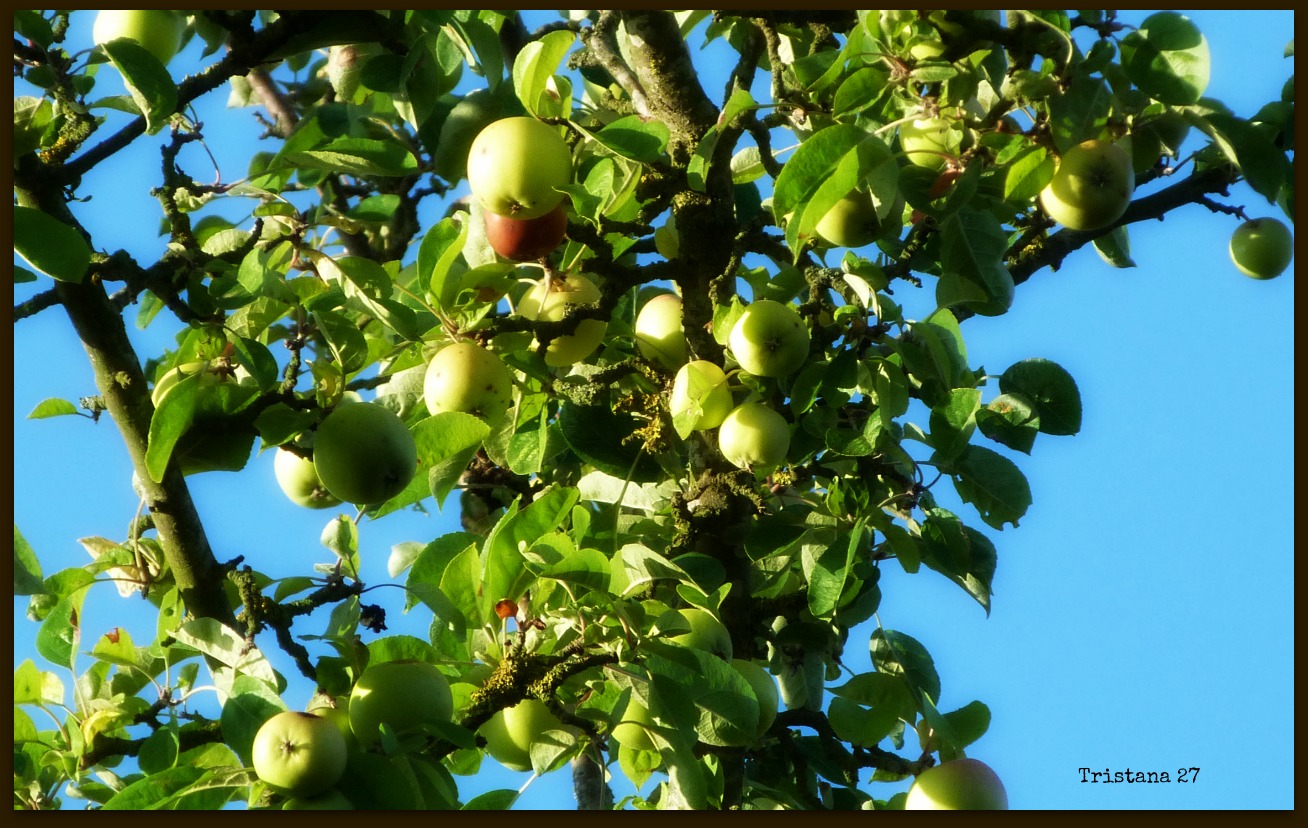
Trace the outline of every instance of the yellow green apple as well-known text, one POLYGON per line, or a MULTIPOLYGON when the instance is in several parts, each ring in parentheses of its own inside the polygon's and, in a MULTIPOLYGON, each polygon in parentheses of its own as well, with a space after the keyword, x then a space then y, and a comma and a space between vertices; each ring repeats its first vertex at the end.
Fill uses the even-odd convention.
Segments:
POLYGON ((324 509, 338 505, 342 502, 328 491, 319 477, 312 459, 287 449, 278 447, 274 460, 274 473, 279 486, 289 499, 298 505, 312 509, 324 509))
POLYGON ((740 367, 752 375, 770 377, 784 377, 799 369, 807 359, 810 341, 809 332, 798 312, 790 305, 767 299, 759 299, 748 305, 738 318, 728 336, 728 344, 740 367))
POLYGON ((979 760, 965 758, 942 763, 919 774, 909 791, 905 803, 905 810, 1008 810, 1008 801, 1006 791, 1000 779, 990 767, 979 760))
POLYGON ((1128 208, 1134 191, 1134 174, 1130 154, 1117 144, 1096 140, 1089 140, 1073 146, 1062 155, 1053 177, 1039 195, 1041 205, 1050 218, 1070 229, 1081 231, 1101 229, 1118 220, 1128 208))
MULTIPOLYGON (((564 318, 573 307, 597 303, 602 296, 599 287, 587 277, 569 273, 564 279, 544 277, 533 285, 520 301, 517 310, 520 315, 529 320, 556 322, 564 318)), ((585 359, 598 348, 607 329, 607 322, 599 319, 582 319, 573 333, 553 338, 546 349, 545 363, 553 367, 565 367, 585 359)))
POLYGON ((669 408, 675 423, 683 423, 685 427, 677 429, 679 434, 688 435, 690 431, 711 429, 720 425, 733 408, 733 402, 726 376, 721 367, 707 360, 694 360, 683 365, 675 376, 669 403, 669 408))
POLYGON ((529 116, 515 116, 494 121, 484 128, 472 142, 467 161, 467 175, 472 194, 486 210, 500 215, 521 219, 537 218, 553 210, 564 199, 564 193, 557 189, 569 183, 572 175, 572 153, 557 128, 529 116))
POLYGON ((767 405, 757 402, 746 402, 732 410, 721 424, 718 435, 720 451, 727 460, 739 468, 749 470, 767 470, 784 463, 789 448, 790 434, 788 425, 783 417, 767 405))
POLYGON ((454 710, 449 682, 435 665, 415 658, 370 664, 358 678, 350 695, 348 713, 352 730, 361 745, 369 746, 379 741, 381 724, 386 724, 399 735, 431 723, 449 720, 454 710))
POLYGON ((634 325, 634 338, 638 352, 646 358, 668 369, 674 369, 686 362, 687 345, 683 327, 682 300, 674 294, 664 293, 653 297, 643 305, 636 317, 634 325))
POLYGON ((102 10, 97 14, 92 31, 93 42, 97 46, 119 38, 127 38, 133 40, 152 54, 166 66, 180 48, 185 28, 185 18, 172 10, 102 10))
POLYGON ((1249 220, 1240 225, 1234 232, 1229 243, 1229 252, 1233 263, 1244 274, 1258 280, 1268 280, 1276 277, 1286 270, 1293 257, 1293 236, 1289 228, 1278 219, 1269 217, 1249 220))
POLYGON ((264 782, 282 792, 294 797, 309 797, 325 792, 339 781, 346 767, 347 749, 345 739, 335 725, 326 719, 309 712, 287 711, 276 714, 264 722, 256 733, 252 746, 252 763, 256 774, 264 782))
POLYGON ((324 487, 334 496, 343 501, 363 505, 380 503, 402 492, 415 475, 417 467, 417 451, 414 438, 398 415, 377 403, 367 402, 339 404, 322 422, 316 431, 314 447, 314 467, 324 487))
POLYGON ((501 420, 512 404, 513 379, 511 373, 500 357, 474 342, 466 340, 444 346, 429 362, 424 377, 424 401, 431 415, 451 411, 474 414, 493 426, 501 420))

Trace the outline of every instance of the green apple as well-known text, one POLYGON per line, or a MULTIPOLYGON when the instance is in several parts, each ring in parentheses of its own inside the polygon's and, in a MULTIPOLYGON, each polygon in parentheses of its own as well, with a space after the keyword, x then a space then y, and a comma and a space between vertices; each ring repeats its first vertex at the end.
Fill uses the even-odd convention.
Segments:
POLYGON ((330 721, 341 731, 349 748, 357 747, 357 740, 354 736, 349 720, 348 710, 350 695, 334 697, 318 691, 311 699, 305 710, 330 721))
POLYGON ((398 415, 379 404, 367 402, 352 402, 338 405, 317 428, 314 446, 314 466, 321 482, 332 495, 343 501, 363 505, 381 503, 402 492, 415 475, 417 467, 417 451, 413 436, 398 415))
POLYGON ((465 340, 448 345, 440 350, 428 364, 424 379, 424 398, 427 409, 432 415, 449 411, 456 411, 474 414, 493 426, 501 420, 512 404, 513 376, 500 357, 474 342, 465 340))
MULTIPOLYGON (((601 300, 600 288, 588 278, 573 273, 562 279, 544 277, 530 288, 518 304, 518 313, 528 320, 556 322, 563 319, 574 306, 592 304, 601 300)), ((607 329, 607 322, 599 319, 582 319, 573 333, 556 337, 550 341, 545 354, 545 363, 553 367, 566 367, 584 359, 598 348, 607 329)))
POLYGON ((369 665, 358 678, 351 693, 348 708, 351 729, 361 745, 368 747, 380 739, 380 726, 384 723, 399 735, 438 721, 449 721, 454 711, 449 682, 436 666, 428 662, 412 659, 403 659, 369 665))
POLYGON ((281 489, 291 501, 301 506, 312 509, 330 508, 340 504, 340 500, 327 491, 318 476, 313 460, 283 448, 278 448, 274 460, 274 470, 276 479, 281 489))
POLYGON ((556 249, 565 239, 567 227, 567 213, 561 203, 547 213, 536 218, 524 219, 506 216, 487 211, 481 212, 486 238, 491 247, 499 256, 516 262, 535 261, 543 258, 556 249))
POLYGON ((740 367, 752 375, 770 377, 784 377, 799 369, 807 359, 810 341, 809 332, 798 312, 790 305, 762 298, 751 303, 738 318, 728 337, 728 344, 740 367))
POLYGON ((902 204, 896 206, 883 218, 878 215, 871 193, 860 189, 845 196, 826 212, 815 227, 816 234, 828 244, 836 247, 859 248, 872 243, 897 225, 902 228, 902 204))
POLYGON ((668 369, 674 369, 684 364, 687 357, 687 344, 683 326, 682 300, 674 294, 658 294, 645 303, 637 314, 634 325, 634 338, 638 352, 646 358, 668 369))
POLYGON ((354 804, 335 787, 325 792, 312 797, 293 797, 286 800, 282 806, 282 810, 354 810, 354 804))
POLYGON ((778 713, 779 697, 777 682, 768 670, 752 661, 741 659, 731 659, 731 665, 749 684, 758 701, 760 714, 757 733, 760 737, 770 728, 778 713))
POLYGON ((544 702, 534 698, 528 698, 514 706, 497 712, 480 729, 480 733, 486 740, 487 753, 506 767, 516 771, 531 771, 530 746, 539 740, 542 734, 550 730, 571 730, 552 713, 544 702))
POLYGON ((1072 147, 1062 155, 1052 180, 1040 193, 1039 201, 1047 215, 1069 229, 1081 231, 1097 230, 1110 225, 1122 216, 1130 203, 1134 190, 1134 174, 1130 154, 1119 145, 1096 140, 1089 140, 1072 147))
POLYGON ((719 448, 724 457, 735 466, 749 470, 766 470, 784 463, 789 447, 790 434, 787 422, 781 415, 766 405, 758 402, 746 402, 732 410, 724 420, 719 430, 719 448))
POLYGON ((964 758, 937 765, 919 774, 909 791, 905 803, 905 810, 1008 810, 1008 798, 1002 782, 989 766, 976 759, 964 758))
POLYGON ((1259 280, 1268 280, 1276 277, 1286 270, 1293 257, 1293 236, 1288 227, 1276 218, 1256 218, 1245 222, 1234 231, 1229 244, 1230 257, 1237 268, 1246 275, 1259 280))
POLYGON ((690 431, 711 429, 720 425, 734 407, 726 376, 721 367, 707 360, 694 360, 682 366, 675 376, 669 403, 669 408, 675 423, 685 421, 685 427, 678 429, 678 433, 688 435, 690 431))
POLYGON ((923 118, 913 118, 900 125, 899 132, 901 146, 909 163, 935 169, 942 169, 949 159, 957 156, 961 147, 962 135, 955 122, 941 116, 923 118))
POLYGON ((691 628, 689 632, 671 636, 668 641, 687 647, 701 650, 717 656, 727 661, 732 660, 734 653, 730 634, 725 625, 715 616, 706 610, 692 607, 675 611, 688 622, 691 628))
POLYGON ((93 25, 92 36, 94 44, 98 46, 119 38, 127 38, 133 40, 152 54, 162 63, 167 65, 180 48, 185 28, 185 18, 173 11, 148 9, 144 10, 100 10, 93 25))
POLYGON ((620 720, 614 727, 612 731, 613 738, 620 744, 632 750, 649 751, 657 751, 658 747, 645 728, 655 725, 651 712, 632 695, 620 720))
POLYGON ((255 772, 262 781, 282 792, 294 797, 309 797, 325 792, 338 782, 345 770, 347 751, 345 739, 335 725, 326 719, 309 712, 287 711, 272 716, 258 729, 252 745, 252 762, 255 772))
POLYGON ((553 210, 566 195, 558 188, 568 184, 572 176, 571 151, 556 128, 529 116, 517 116, 494 121, 482 130, 473 141, 467 160, 467 175, 472 194, 484 208, 490 212, 519 219, 537 218, 553 210))

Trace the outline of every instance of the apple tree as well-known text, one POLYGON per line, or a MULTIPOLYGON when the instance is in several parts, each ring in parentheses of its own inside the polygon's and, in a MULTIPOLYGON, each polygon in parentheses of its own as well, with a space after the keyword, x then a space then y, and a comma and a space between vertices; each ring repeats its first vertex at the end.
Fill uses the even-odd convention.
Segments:
POLYGON ((1179 210, 1210 211, 1218 229, 1261 220, 1231 248, 1246 272, 1274 277, 1289 265, 1293 216, 1293 85, 1255 113, 1238 114, 1205 94, 1210 62, 1204 35, 1181 13, 1159 12, 1134 29, 1104 11, 569 11, 207 11, 171 18, 202 64, 181 79, 167 26, 129 11, 97 28, 95 49, 70 52, 69 34, 92 28, 92 11, 15 12, 14 230, 17 338, 36 314, 63 315, 86 349, 97 388, 79 400, 32 400, 37 417, 77 414, 113 421, 131 462, 140 509, 121 536, 80 539, 92 562, 49 572, 15 525, 15 586, 41 657, 15 669, 15 807, 194 808, 503 808, 514 790, 467 794, 483 762, 547 773, 567 768, 582 808, 898 808, 905 800, 882 787, 959 760, 990 725, 986 704, 938 708, 943 673, 910 627, 884 628, 876 617, 884 567, 953 582, 988 613, 1003 531, 1017 526, 1033 503, 1021 457, 1081 429, 1082 401, 1072 375, 1036 355, 989 371, 964 342, 969 318, 1004 316, 1022 286, 1079 255, 1130 268, 1130 230, 1179 210), (325 561, 291 572, 275 556, 213 548, 191 492, 199 475, 235 486, 274 467, 289 509, 320 509, 325 561), (148 188, 156 204, 167 251, 143 262, 80 223, 88 176, 144 145, 155 160, 148 188), (245 169, 213 179, 199 151, 218 131, 192 108, 204 96, 228 96, 228 130, 263 131, 245 169), (389 518, 441 510, 460 515, 460 527, 396 545, 384 573, 360 551, 389 518), (153 641, 81 630, 86 603, 145 600, 158 617, 153 641), (308 685, 327 727, 290 711, 288 687, 308 685), (143 353, 140 331, 163 328, 173 345, 143 353), (419 634, 387 633, 386 614, 418 620, 419 634), (702 43, 727 49, 727 65, 702 66, 702 43), (1244 205, 1228 196, 1240 181, 1267 204, 1244 205), (873 669, 852 671, 841 655, 868 650, 873 669), (104 95, 97 81, 119 74, 129 94, 104 95), (615 801, 609 782, 621 775, 640 792, 615 801), (189 701, 201 685, 214 690, 212 707, 189 701), (314 776, 297 777, 299 744, 314 776))

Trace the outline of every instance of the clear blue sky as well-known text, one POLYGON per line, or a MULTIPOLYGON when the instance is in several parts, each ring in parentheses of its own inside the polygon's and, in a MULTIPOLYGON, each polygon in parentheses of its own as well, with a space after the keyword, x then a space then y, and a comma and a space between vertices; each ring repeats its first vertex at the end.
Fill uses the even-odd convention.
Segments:
MULTIPOLYGON (((1156 225, 1132 227, 1134 270, 1112 270, 1087 248, 1056 273, 1044 270, 1019 289, 1012 311, 997 319, 972 318, 964 326, 971 364, 997 374, 1020 358, 1045 357, 1061 363, 1077 379, 1086 411, 1080 436, 1038 438, 1032 457, 1015 457, 1031 481, 1034 501, 1020 528, 988 533, 1000 552, 991 618, 956 587, 931 573, 911 577, 886 566, 880 621, 925 643, 943 679, 942 710, 982 699, 994 714, 989 733, 968 751, 998 770, 1015 808, 1293 808, 1293 539, 1294 267, 1275 282, 1258 283, 1235 272, 1225 248, 1237 220, 1190 206, 1156 225), (1083 784, 1080 767, 1101 771, 1201 769, 1193 784, 1083 784)), ((95 394, 87 358, 57 307, 16 325, 14 373, 15 520, 49 573, 88 561, 76 538, 99 535, 121 540, 137 507, 125 450, 112 422, 69 417, 34 422, 24 418, 41 399, 95 394)), ((276 487, 270 456, 258 456, 240 474, 208 473, 189 480, 218 557, 240 556, 274 577, 297 575, 333 557, 317 540, 328 515, 292 507, 276 487)), ((1189 12, 1211 43, 1213 70, 1208 93, 1245 117, 1278 95, 1293 66, 1281 53, 1293 32, 1293 12, 1196 11, 1189 12)), ((80 194, 95 197, 72 208, 101 249, 126 249, 146 265, 162 253, 158 205, 145 192, 158 177, 158 137, 144 139, 87 176, 80 194)), ((196 103, 225 181, 240 178, 260 130, 250 110, 227 110, 224 90, 196 103)), ((361 527, 365 582, 385 583, 388 549, 398 541, 428 541, 458 525, 432 508, 432 515, 398 514, 361 527)), ((130 630, 138 644, 151 639, 155 615, 140 599, 122 600, 106 585, 90 593, 83 614, 83 650, 115 625, 130 630)), ((573 807, 567 771, 533 782, 518 807, 573 807)), ((424 635, 424 615, 401 616, 398 590, 382 589, 371 596, 387 607, 391 631, 424 635)), ((36 656, 25 599, 15 599, 15 665, 36 656)), ((489 759, 484 779, 460 781, 465 799, 481 787, 519 787, 529 776, 502 771, 489 759)), ((163 313, 153 328, 131 333, 143 358, 172 344, 163 313)), ((1236 187, 1230 200, 1260 216, 1280 213, 1245 187, 1236 187)), ((866 631, 854 631, 845 659, 855 671, 867 669, 866 631)), ((188 146, 181 163, 200 181, 214 174, 202 153, 188 146)), ((91 13, 73 14, 72 49, 89 43, 91 13)), ((175 77, 194 70, 201 49, 195 42, 171 67, 175 77)), ((284 696, 291 707, 302 707, 312 691, 301 679, 284 696)), ((106 70, 95 95, 118 91, 106 70)), ((15 302, 49 285, 18 286, 15 302)), ((726 69, 704 63, 706 77, 719 78, 726 69)), ((905 786, 871 787, 882 798, 905 786)), ((705 87, 716 97, 723 84, 713 79, 705 87)), ((296 632, 319 633, 316 620, 296 632)))

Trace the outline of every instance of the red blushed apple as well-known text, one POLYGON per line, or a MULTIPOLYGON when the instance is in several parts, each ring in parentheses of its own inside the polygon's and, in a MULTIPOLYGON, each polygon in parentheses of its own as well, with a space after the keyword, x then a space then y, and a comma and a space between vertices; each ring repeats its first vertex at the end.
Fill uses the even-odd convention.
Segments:
POLYGON ((487 239, 493 250, 500 256, 513 261, 533 261, 546 256, 560 245, 565 237, 567 225, 566 212, 561 204, 541 217, 530 219, 519 219, 487 211, 483 212, 483 220, 487 239))

